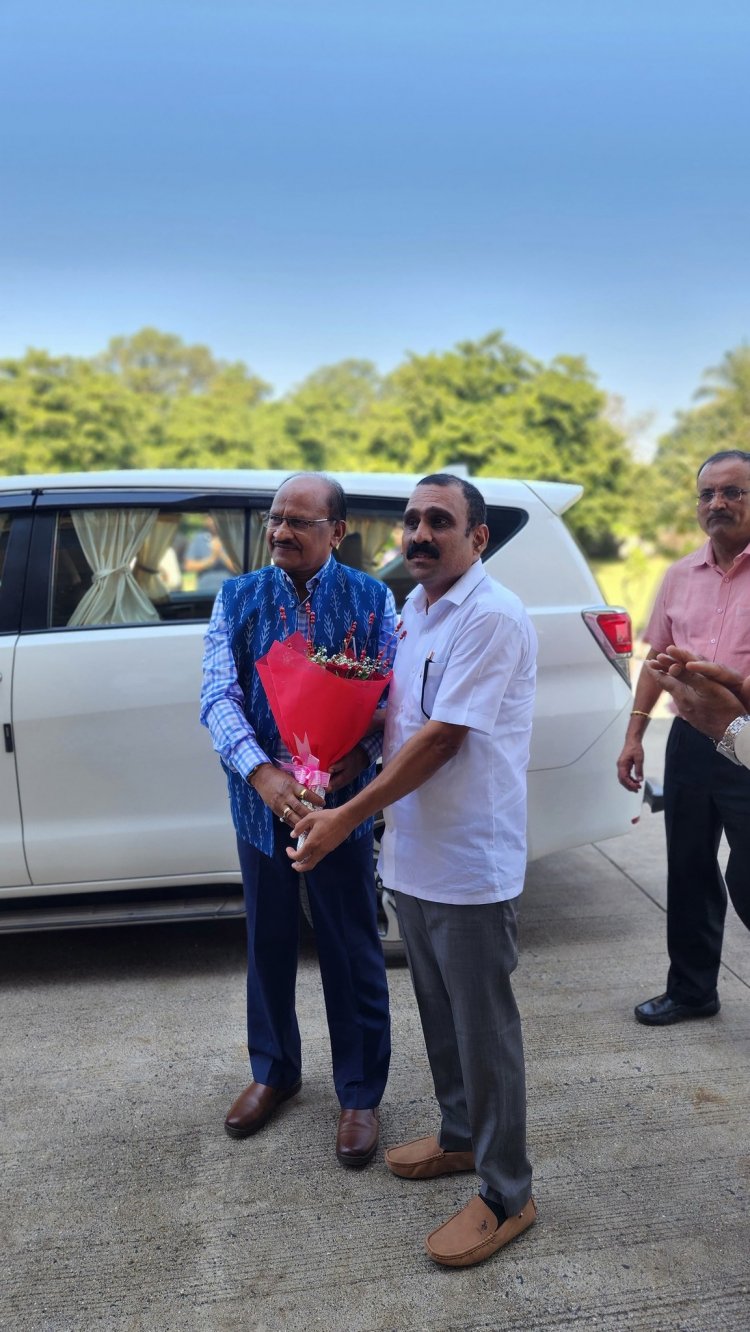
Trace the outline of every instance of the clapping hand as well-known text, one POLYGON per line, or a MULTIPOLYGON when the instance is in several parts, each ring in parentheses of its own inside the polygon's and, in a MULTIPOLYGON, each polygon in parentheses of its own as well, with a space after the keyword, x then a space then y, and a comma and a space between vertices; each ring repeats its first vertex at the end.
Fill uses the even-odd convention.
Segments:
POLYGON ((670 645, 666 652, 659 654, 645 665, 645 669, 651 671, 663 689, 673 697, 680 716, 701 732, 716 740, 720 740, 731 721, 750 710, 750 677, 744 680, 739 673, 720 664, 706 661, 693 655, 686 650, 670 645))

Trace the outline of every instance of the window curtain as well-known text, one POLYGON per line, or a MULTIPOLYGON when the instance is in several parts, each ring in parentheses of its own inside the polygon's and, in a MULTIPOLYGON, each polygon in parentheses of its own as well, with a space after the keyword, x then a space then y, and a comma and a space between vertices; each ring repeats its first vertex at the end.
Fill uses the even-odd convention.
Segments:
POLYGON ((243 510, 226 509, 222 510, 210 510, 210 515, 216 526, 216 530, 221 543, 233 566, 233 574, 237 575, 242 571, 244 554, 244 535, 245 515, 243 510))
POLYGON ((159 514, 155 525, 137 552, 134 569, 134 576, 138 585, 153 604, 169 600, 169 587, 163 571, 160 566, 171 545, 180 523, 180 518, 159 514))
POLYGON ((70 626, 153 622, 159 619, 158 612, 138 585, 132 567, 137 554, 157 522, 157 510, 106 510, 72 511, 71 516, 76 534, 93 575, 93 584, 85 594, 68 621, 70 626))
POLYGON ((394 547, 394 555, 400 548, 400 540, 395 540, 392 535, 394 527, 398 525, 398 518, 379 519, 362 517, 356 517, 347 532, 360 534, 362 545, 362 569, 373 575, 377 575, 378 556, 382 550, 394 547))
POLYGON ((252 510, 249 515, 250 525, 249 558, 248 571, 253 571, 267 565, 270 559, 266 540, 266 531, 263 524, 263 512, 259 510, 252 510))

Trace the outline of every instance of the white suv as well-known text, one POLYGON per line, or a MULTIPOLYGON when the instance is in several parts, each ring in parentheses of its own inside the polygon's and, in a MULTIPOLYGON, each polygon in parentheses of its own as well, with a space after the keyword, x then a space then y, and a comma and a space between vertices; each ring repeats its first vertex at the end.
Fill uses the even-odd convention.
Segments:
MULTIPOLYGON (((240 879, 223 775, 197 718, 204 630, 221 577, 264 564, 266 552, 260 519, 286 472, 153 471, 0 478, 0 718, 5 746, 0 755, 0 931, 242 913, 240 879), (212 540, 221 544, 223 567, 201 569, 212 540)), ((583 493, 578 485, 481 479, 491 536, 485 560, 491 573, 519 594, 532 615, 539 638, 539 676, 529 778, 529 851, 532 858, 624 832, 638 813, 638 800, 619 787, 614 773, 631 703, 629 679, 630 625, 625 611, 602 606, 596 582, 559 516, 583 493)), ((398 555, 400 515, 418 477, 389 474, 338 474, 349 500, 348 532, 339 555, 390 583, 399 605, 412 586, 398 555)), ((380 914, 385 948, 398 943, 396 917, 387 899, 380 914)))

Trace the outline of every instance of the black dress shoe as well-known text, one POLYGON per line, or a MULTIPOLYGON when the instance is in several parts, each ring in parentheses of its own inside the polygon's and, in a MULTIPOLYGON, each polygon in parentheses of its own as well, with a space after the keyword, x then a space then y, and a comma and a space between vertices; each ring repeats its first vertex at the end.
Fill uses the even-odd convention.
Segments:
POLYGON ((639 1022, 650 1025, 667 1025, 691 1019, 712 1017, 719 1012, 720 1004, 718 997, 699 1005, 690 1005, 678 1002, 665 993, 635 1007, 635 1017, 639 1022))

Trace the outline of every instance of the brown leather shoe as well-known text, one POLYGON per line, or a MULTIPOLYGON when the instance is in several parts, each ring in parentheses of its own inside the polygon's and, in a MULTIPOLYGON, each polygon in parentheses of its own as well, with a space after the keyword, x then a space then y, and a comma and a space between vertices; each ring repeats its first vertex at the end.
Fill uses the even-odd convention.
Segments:
POLYGON ((439 1264, 454 1267, 471 1266, 487 1259, 532 1225, 537 1220, 537 1211, 532 1197, 520 1212, 499 1223, 496 1216, 480 1197, 476 1196, 465 1207, 427 1237, 425 1247, 430 1257, 439 1264))
POLYGON ((472 1151, 455 1152, 446 1152, 440 1146, 435 1136, 428 1136, 386 1149, 385 1160, 388 1167, 398 1177, 409 1179, 432 1179, 444 1175, 463 1172, 474 1171, 475 1167, 474 1155, 472 1151))
POLYGON ((297 1094, 301 1087, 301 1079, 286 1089, 272 1087, 253 1081, 237 1098, 229 1110, 224 1126, 227 1133, 234 1138, 242 1138, 252 1135, 263 1127, 280 1104, 297 1094))
POLYGON ((379 1121, 377 1108, 365 1109, 342 1109, 339 1118, 336 1145, 336 1157, 343 1166, 357 1168, 367 1165, 373 1157, 377 1148, 379 1133, 379 1121))

